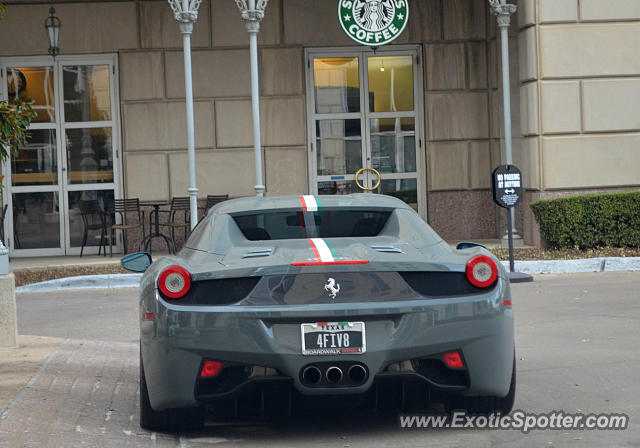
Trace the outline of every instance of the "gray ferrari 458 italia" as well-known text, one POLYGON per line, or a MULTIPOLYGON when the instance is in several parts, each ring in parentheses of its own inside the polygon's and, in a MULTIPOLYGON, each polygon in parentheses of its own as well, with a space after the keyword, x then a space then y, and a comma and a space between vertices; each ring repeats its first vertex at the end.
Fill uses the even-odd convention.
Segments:
POLYGON ((473 413, 510 412, 515 397, 515 360, 513 315, 508 274, 486 248, 471 243, 452 250, 408 205, 393 197, 370 194, 357 194, 346 196, 305 196, 234 199, 219 204, 198 224, 177 256, 162 257, 153 262, 147 253, 130 254, 122 259, 124 268, 143 273, 140 290, 140 421, 143 428, 162 431, 194 430, 204 426, 206 406, 212 415, 221 419, 287 415, 302 409, 324 407, 347 410, 357 407, 399 412, 425 409, 431 403, 442 403, 445 409, 463 409, 473 413))

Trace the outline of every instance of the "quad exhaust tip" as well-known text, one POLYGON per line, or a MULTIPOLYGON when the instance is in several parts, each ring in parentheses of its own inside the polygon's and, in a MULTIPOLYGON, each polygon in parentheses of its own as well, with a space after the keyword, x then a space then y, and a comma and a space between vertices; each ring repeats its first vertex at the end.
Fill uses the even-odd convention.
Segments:
POLYGON ((355 384, 361 384, 365 382, 368 376, 366 368, 360 364, 355 364, 348 368, 347 375, 351 382, 355 384))
POLYGON ((304 369, 302 376, 303 380, 310 384, 316 384, 320 382, 322 375, 320 369, 314 366, 309 366, 304 369))
POLYGON ((328 382, 333 383, 338 383, 342 380, 343 376, 343 374, 342 369, 336 366, 332 366, 327 369, 326 374, 326 378, 328 382))

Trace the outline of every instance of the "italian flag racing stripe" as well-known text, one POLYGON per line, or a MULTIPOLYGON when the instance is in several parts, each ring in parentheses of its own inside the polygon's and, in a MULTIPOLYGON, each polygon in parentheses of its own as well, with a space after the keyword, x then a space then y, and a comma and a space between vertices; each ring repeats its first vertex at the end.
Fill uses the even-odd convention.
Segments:
POLYGON ((315 258, 316 260, 320 260, 320 255, 317 249, 312 240, 313 239, 309 239, 307 240, 311 246, 313 251, 314 251, 315 258))
POLYGON ((303 211, 308 212, 312 212, 320 210, 320 203, 317 197, 312 195, 304 195, 300 197, 302 205, 303 211))
POLYGON ((331 262, 335 261, 335 252, 332 251, 324 240, 320 238, 312 238, 307 241, 309 241, 316 255, 316 260, 323 262, 331 262))
POLYGON ((323 240, 326 244, 331 252, 332 255, 335 260, 337 258, 337 254, 335 250, 328 240, 324 239, 326 240, 323 240))

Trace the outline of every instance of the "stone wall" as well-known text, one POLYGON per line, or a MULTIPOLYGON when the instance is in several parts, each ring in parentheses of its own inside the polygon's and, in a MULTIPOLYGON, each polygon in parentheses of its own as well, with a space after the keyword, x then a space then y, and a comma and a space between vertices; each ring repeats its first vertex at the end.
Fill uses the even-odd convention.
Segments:
MULTIPOLYGON (((440 8, 441 28, 424 42, 425 60, 425 96, 427 140, 428 218, 431 225, 446 239, 467 239, 496 238, 499 234, 498 208, 492 202, 490 190, 490 174, 493 168, 501 163, 502 107, 499 42, 497 38, 497 24, 485 1, 463 0, 432 2, 440 8)), ((514 37, 511 47, 512 71, 517 67, 517 41, 514 37)), ((519 137, 517 114, 519 108, 518 95, 514 93, 512 100, 516 114, 514 136, 519 137)), ((519 145, 517 140, 514 147, 517 153, 519 145)))
MULTIPOLYGON (((186 146, 182 41, 167 2, 143 2, 139 4, 140 26, 140 47, 134 51, 120 52, 124 141, 125 188, 128 195, 137 195, 147 199, 185 195, 188 184, 186 146), (149 174, 158 181, 149 183, 149 174)), ((226 193, 236 196, 252 194, 254 182, 253 140, 251 130, 250 75, 248 37, 233 1, 213 0, 202 4, 192 43, 193 82, 195 102, 197 181, 200 196, 226 193)), ((268 194, 289 194, 307 191, 307 185, 303 82, 302 47, 282 46, 281 1, 274 1, 269 4, 259 37, 261 72, 261 110, 264 174, 268 194)))
MULTIPOLYGON (((525 138, 522 154, 537 170, 531 186, 543 191, 531 194, 531 200, 605 190, 614 187, 637 188, 640 184, 640 153, 638 149, 640 142, 640 47, 640 2, 632 0, 525 0, 520 7, 520 93, 522 100, 522 131, 525 138)), ((539 236, 527 206, 527 238, 533 243, 539 243, 539 236)))

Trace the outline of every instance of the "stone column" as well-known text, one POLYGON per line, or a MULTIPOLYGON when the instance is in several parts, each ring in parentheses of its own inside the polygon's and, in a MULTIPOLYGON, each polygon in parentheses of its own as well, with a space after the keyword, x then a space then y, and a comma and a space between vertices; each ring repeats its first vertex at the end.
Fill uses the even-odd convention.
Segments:
POLYGON ((5 275, 0 275, 0 348, 13 348, 17 347, 17 317, 15 291, 15 278, 13 272, 5 275))

